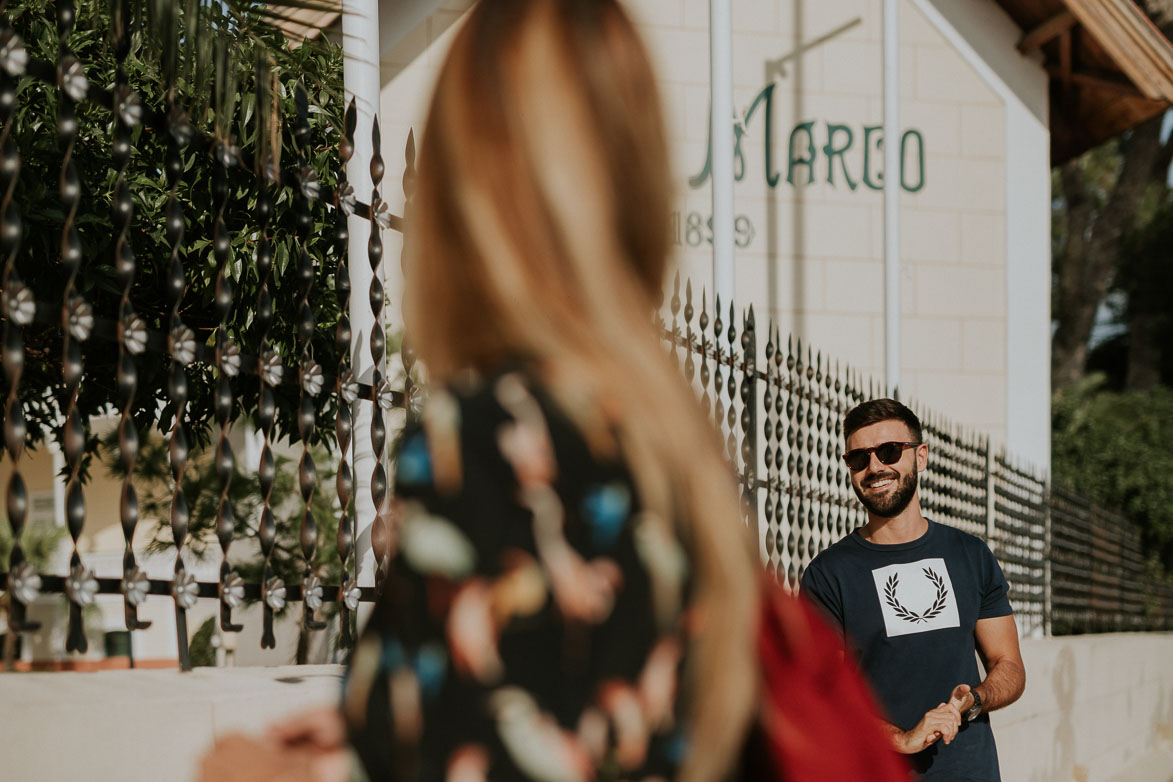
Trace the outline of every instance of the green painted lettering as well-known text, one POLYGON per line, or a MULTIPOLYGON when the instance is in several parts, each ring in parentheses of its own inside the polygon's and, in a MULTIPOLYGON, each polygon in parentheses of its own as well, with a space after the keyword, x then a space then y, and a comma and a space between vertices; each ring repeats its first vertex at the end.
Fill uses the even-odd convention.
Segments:
POLYGON ((707 182, 711 174, 712 152, 711 108, 710 106, 708 129, 708 133, 706 149, 706 156, 704 165, 701 171, 689 179, 689 186, 693 189, 699 189, 707 182))
POLYGON ((872 135, 878 136, 875 146, 876 155, 882 152, 883 141, 882 136, 882 126, 864 126, 864 161, 863 182, 870 190, 882 190, 882 174, 879 175, 879 180, 873 180, 871 165, 873 153, 872 135))
POLYGON ((774 159, 773 109, 772 101, 775 84, 771 83, 761 90, 745 115, 744 126, 735 127, 736 147, 738 156, 741 161, 743 176, 745 167, 744 158, 741 148, 742 138, 746 134, 746 130, 758 108, 764 102, 765 123, 764 134, 764 174, 767 185, 771 188, 776 188, 780 178, 780 173, 776 170, 774 159))
POLYGON ((911 193, 919 192, 925 185, 925 166, 924 139, 920 132, 914 129, 909 129, 903 135, 901 141, 901 185, 904 190, 911 193), (915 187, 909 185, 907 175, 907 147, 910 138, 915 138, 917 146, 917 168, 918 178, 915 187))
POLYGON ((817 150, 813 133, 814 121, 809 121, 795 125, 788 139, 788 170, 787 183, 794 185, 795 170, 797 166, 806 166, 808 171, 808 179, 807 184, 814 184, 814 166, 817 154, 817 150), (807 140, 806 147, 806 158, 796 156, 795 149, 795 142, 800 131, 805 132, 807 140))
MULTIPOLYGON (((849 168, 847 155, 853 149, 856 136, 850 125, 827 121, 826 143, 818 148, 814 134, 815 121, 807 121, 794 126, 788 138, 786 183, 796 185, 796 177, 801 178, 800 166, 806 168, 805 184, 813 184, 820 148, 827 164, 826 182, 836 188, 835 174, 837 166, 842 172, 842 177, 851 191, 857 190, 861 182, 869 190, 882 191, 884 179, 883 161, 884 139, 882 125, 867 125, 862 128, 863 163, 861 179, 854 179, 849 168)), ((760 91, 744 115, 744 121, 734 126, 734 175, 737 182, 743 181, 748 172, 748 155, 743 145, 748 133, 748 127, 760 109, 763 113, 764 179, 770 189, 776 189, 782 177, 777 168, 774 138, 773 97, 775 84, 769 84, 760 91)), ((926 184, 925 155, 925 139, 918 129, 908 129, 902 134, 900 147, 901 189, 912 194, 922 191, 926 184), (915 143, 915 157, 912 148, 915 143)), ((691 189, 699 189, 709 181, 712 171, 712 145, 711 131, 702 170, 688 180, 691 189)))
POLYGON ((835 186, 834 179, 835 161, 838 157, 843 172, 843 176, 850 190, 854 191, 857 187, 857 183, 853 181, 847 167, 845 154, 852 146, 854 135, 850 127, 842 124, 827 124, 827 142, 822 149, 827 163, 827 181, 830 185, 835 186), (840 146, 835 145, 835 138, 838 133, 845 134, 845 142, 840 146))
MULTIPOLYGON (((747 128, 759 107, 764 105, 764 145, 765 149, 764 172, 767 184, 772 188, 776 187, 780 179, 780 174, 776 169, 774 158, 773 112, 772 101, 775 84, 771 83, 761 90, 745 114, 744 124, 735 125, 734 170, 736 182, 742 181, 746 173, 746 160, 742 142, 747 133, 747 128)), ((702 170, 688 180, 691 188, 698 189, 706 183, 711 175, 712 159, 711 114, 710 110, 709 138, 706 147, 706 158, 702 170)))

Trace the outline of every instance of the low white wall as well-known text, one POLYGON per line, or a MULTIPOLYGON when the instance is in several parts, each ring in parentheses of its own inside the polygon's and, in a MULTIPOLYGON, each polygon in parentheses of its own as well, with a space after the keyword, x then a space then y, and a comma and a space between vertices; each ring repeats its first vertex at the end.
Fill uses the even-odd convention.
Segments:
POLYGON ((1010 707, 991 715, 998 748, 1003 782, 1170 782, 1173 778, 1173 634, 1118 634, 1050 638, 1022 641, 1028 686, 1022 699, 1010 707))
POLYGON ((91 782, 191 782, 200 757, 216 738, 235 731, 256 732, 271 721, 307 708, 338 701, 343 668, 333 665, 264 668, 198 668, 186 675, 175 670, 127 670, 80 673, 0 673, 0 758, 4 758, 0 778, 8 782, 63 782, 70 779, 91 782))
MULTIPOLYGON (((338 665, 300 667, 199 669, 185 675, 171 670, 62 673, 0 674, 0 755, 4 760, 3 779, 15 782, 55 782, 74 778, 94 782, 189 782, 202 752, 218 737, 235 730, 255 731, 273 719, 338 699, 342 670, 338 665)), ((1173 634, 1118 634, 1023 641, 1028 677, 1027 692, 1018 703, 993 715, 1004 782, 1170 782, 1173 778, 1173 634)))

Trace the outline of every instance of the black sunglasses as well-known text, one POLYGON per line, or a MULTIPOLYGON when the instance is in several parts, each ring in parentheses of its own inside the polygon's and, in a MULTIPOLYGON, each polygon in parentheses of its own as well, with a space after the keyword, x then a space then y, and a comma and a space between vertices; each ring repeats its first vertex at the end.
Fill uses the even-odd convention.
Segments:
POLYGON ((854 449, 842 455, 843 460, 852 471, 859 471, 865 469, 870 464, 870 457, 873 452, 881 463, 887 465, 893 464, 900 460, 905 449, 920 446, 920 442, 886 442, 879 445, 867 448, 854 449))

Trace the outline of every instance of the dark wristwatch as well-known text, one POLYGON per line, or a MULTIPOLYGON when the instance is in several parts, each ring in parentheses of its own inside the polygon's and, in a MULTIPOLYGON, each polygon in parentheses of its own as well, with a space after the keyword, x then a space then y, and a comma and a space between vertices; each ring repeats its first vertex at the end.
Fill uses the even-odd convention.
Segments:
POLYGON ((982 701, 979 694, 975 688, 971 693, 973 697, 973 705, 967 710, 963 716, 966 722, 971 722, 979 716, 982 712, 982 701))

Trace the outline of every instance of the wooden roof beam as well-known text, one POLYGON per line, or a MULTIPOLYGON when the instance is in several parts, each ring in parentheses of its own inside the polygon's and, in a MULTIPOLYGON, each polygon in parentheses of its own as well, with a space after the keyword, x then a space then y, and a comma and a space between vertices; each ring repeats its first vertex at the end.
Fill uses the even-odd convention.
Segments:
POLYGON ((1038 49, 1055 38, 1070 31, 1078 22, 1075 16, 1068 10, 1064 9, 1032 29, 1023 36, 1016 46, 1021 53, 1026 54, 1038 49))
POLYGON ((1139 90, 1127 79, 1113 73, 1091 69, 1075 70, 1065 73, 1061 65, 1047 65, 1046 70, 1053 77, 1065 80, 1069 79, 1069 83, 1084 87, 1088 87, 1113 92, 1119 95, 1132 98, 1145 98, 1144 94, 1139 90))
POLYGON ((1118 68, 1148 99, 1173 102, 1173 46, 1134 0, 1062 0, 1078 19, 1082 30, 1096 40, 1118 68))

